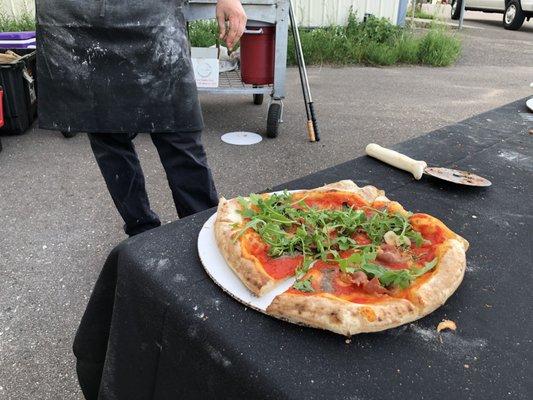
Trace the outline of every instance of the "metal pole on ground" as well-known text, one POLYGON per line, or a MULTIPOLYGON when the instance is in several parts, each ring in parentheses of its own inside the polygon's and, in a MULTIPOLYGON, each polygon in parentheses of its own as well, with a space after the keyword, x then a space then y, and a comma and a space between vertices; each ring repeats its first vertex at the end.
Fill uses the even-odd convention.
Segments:
POLYGON ((291 25, 293 28, 293 34, 295 38, 296 54, 301 75, 303 78, 302 88, 305 93, 303 98, 307 100, 306 112, 308 109, 311 119, 307 125, 308 133, 309 137, 312 142, 320 140, 320 134, 316 117, 307 73, 302 46, 299 34, 298 25, 297 26, 292 0, 289 0, 289 14, 291 18, 291 25))
POLYGON ((459 24, 458 28, 461 29, 462 29, 463 25, 463 21, 465 10, 465 4, 466 0, 458 0, 456 1, 461 1, 461 8, 460 13, 459 24))

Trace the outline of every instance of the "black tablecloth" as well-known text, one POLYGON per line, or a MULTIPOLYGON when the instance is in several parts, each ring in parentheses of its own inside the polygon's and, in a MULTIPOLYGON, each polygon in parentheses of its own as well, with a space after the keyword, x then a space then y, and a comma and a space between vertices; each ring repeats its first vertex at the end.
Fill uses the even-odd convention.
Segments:
POLYGON ((123 242, 110 254, 96 285, 78 331, 74 345, 80 384, 87 398, 114 399, 403 399, 533 399, 531 290, 533 286, 532 259, 532 202, 533 144, 518 113, 523 100, 401 144, 395 148, 416 158, 430 160, 432 165, 451 166, 476 172, 492 180, 493 186, 486 189, 462 187, 425 177, 419 183, 407 174, 384 165, 368 157, 362 157, 280 186, 291 189, 314 187, 342 179, 352 179, 359 184, 376 184, 408 209, 434 214, 470 241, 467 271, 463 284, 445 305, 432 314, 414 323, 380 333, 355 335, 350 341, 336 334, 286 323, 246 308, 228 296, 207 277, 198 258, 196 243, 200 228, 214 210, 207 211, 148 232, 123 242), (436 326, 444 317, 457 322, 458 330, 436 333, 436 326))

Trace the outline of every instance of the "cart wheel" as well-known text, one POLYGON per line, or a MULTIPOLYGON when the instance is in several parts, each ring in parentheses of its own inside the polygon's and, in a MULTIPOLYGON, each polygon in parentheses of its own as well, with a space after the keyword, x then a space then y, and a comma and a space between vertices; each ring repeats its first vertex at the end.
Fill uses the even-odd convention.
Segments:
POLYGON ((253 94, 253 103, 256 105, 262 105, 263 103, 264 95, 262 94, 253 94))
POLYGON ((72 138, 76 136, 77 132, 61 131, 62 135, 66 138, 72 138))
POLYGON ((276 138, 278 135, 279 126, 281 115, 281 105, 276 103, 272 103, 269 108, 268 112, 267 123, 267 137, 272 138, 276 138))

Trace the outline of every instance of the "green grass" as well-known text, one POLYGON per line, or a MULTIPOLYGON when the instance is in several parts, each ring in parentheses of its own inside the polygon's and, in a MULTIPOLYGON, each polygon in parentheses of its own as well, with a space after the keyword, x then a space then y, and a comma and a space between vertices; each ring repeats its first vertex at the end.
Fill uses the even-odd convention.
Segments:
MULTIPOLYGON (((415 18, 426 19, 432 20, 436 19, 435 15, 427 13, 417 8, 416 10, 415 8, 415 18)), ((409 8, 407 12, 407 18, 410 18, 412 15, 412 8, 409 8)))
POLYGON ((205 21, 201 20, 199 21, 195 21, 189 24, 189 38, 192 46, 199 47, 209 47, 216 44, 218 36, 218 26, 216 22, 212 20, 207 20, 205 21))
POLYGON ((0 31, 3 32, 35 31, 35 18, 30 13, 24 13, 19 16, 15 17, 8 16, 5 14, 0 14, 0 31))
MULTIPOLYGON (((341 65, 363 64, 383 66, 399 64, 421 64, 439 67, 451 65, 458 59, 461 53, 461 41, 444 27, 433 24, 427 29, 415 32, 408 28, 404 28, 393 25, 386 19, 368 18, 366 22, 359 22, 354 15, 350 15, 347 26, 333 26, 325 28, 309 29, 299 29, 305 58, 307 65, 341 65)), ((216 43, 218 29, 215 21, 200 21, 190 24, 189 32, 192 45, 206 47, 210 46, 216 43)), ((296 65, 292 34, 290 34, 288 48, 288 65, 296 65)))
MULTIPOLYGON (((346 27, 331 27, 308 30, 300 30, 303 51, 307 64, 311 65, 316 64, 347 65, 360 63, 385 66, 397 64, 421 64, 439 67, 452 65, 459 57, 461 52, 461 43, 459 39, 444 28, 433 24, 429 29, 416 33, 412 29, 395 26, 385 19, 368 18, 366 22, 359 22, 352 14, 346 27)), ((291 66, 295 64, 294 46, 290 35, 289 40, 288 61, 291 66)))
POLYGON ((409 33, 401 34, 396 43, 396 50, 398 57, 398 62, 408 64, 416 64, 420 62, 419 53, 420 43, 420 39, 416 37, 409 33))
POLYGON ((439 67, 448 66, 460 56, 461 50, 461 43, 457 38, 448 36, 448 35, 443 29, 433 28, 420 40, 419 51, 419 59, 421 63, 439 67))
POLYGON ((415 18, 428 19, 432 20, 437 18, 432 14, 431 14, 421 11, 415 11, 415 18))
POLYGON ((380 65, 385 66, 392 65, 398 63, 399 55, 395 47, 385 43, 369 42, 365 49, 365 58, 368 63, 376 65, 380 65))
MULTIPOLYGON (((393 25, 386 19, 368 18, 366 22, 359 22, 354 15, 350 15, 347 26, 335 26, 313 29, 300 29, 300 34, 306 65, 344 65, 363 64, 383 66, 399 64, 421 64, 439 67, 451 65, 457 60, 461 52, 461 43, 458 38, 445 29, 434 24, 428 29, 417 33, 408 28, 404 28, 393 25)), ((211 46, 216 43, 218 29, 215 21, 198 21, 190 24, 189 32, 192 45, 206 47, 211 46)), ((292 34, 290 33, 288 47, 288 65, 296 65, 292 34)))

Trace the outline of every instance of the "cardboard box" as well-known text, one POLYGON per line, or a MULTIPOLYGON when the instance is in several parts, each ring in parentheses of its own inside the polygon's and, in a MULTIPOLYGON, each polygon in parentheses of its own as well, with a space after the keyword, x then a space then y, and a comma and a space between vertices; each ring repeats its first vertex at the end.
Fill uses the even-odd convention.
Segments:
POLYGON ((207 48, 193 47, 191 50, 191 56, 197 87, 211 88, 219 86, 219 71, 218 50, 215 48, 207 48))

